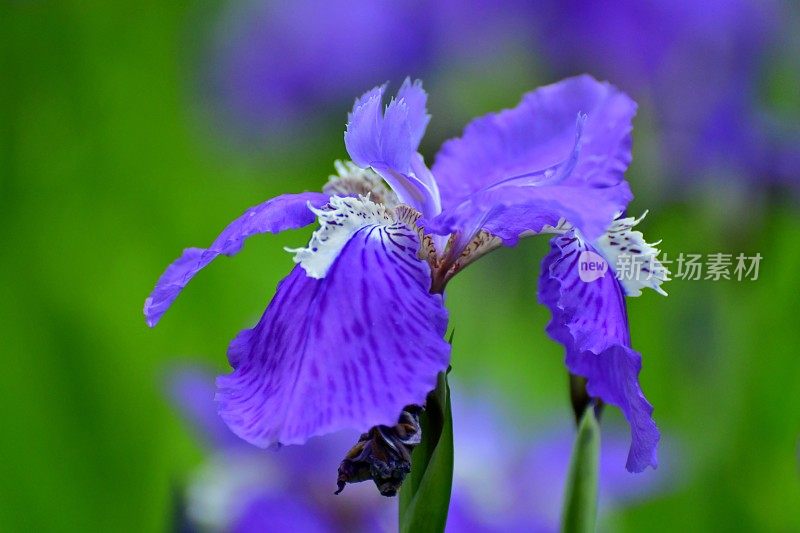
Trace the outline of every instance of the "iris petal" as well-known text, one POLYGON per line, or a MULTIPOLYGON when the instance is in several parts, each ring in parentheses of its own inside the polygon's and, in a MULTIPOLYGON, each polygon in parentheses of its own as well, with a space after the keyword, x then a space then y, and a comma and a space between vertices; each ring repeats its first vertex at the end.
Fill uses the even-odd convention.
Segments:
POLYGON ((632 120, 636 110, 636 103, 609 83, 601 83, 585 75, 564 80, 526 94, 517 107, 475 119, 466 127, 462 136, 444 143, 435 160, 432 170, 438 181, 445 209, 451 208, 469 195, 507 178, 534 172, 560 164, 572 149, 575 135, 575 116, 586 115, 579 160, 565 183, 578 184, 588 187, 609 187, 619 184, 630 161, 632 120))
POLYGON ((348 122, 344 137, 346 147, 349 154, 354 163, 363 168, 369 167, 373 162, 384 160, 380 140, 383 123, 382 106, 383 94, 386 88, 385 84, 369 91, 356 100, 352 111, 348 115, 348 122))
POLYGON ((397 97, 392 99, 383 112, 381 105, 386 86, 376 87, 356 100, 352 111, 348 116, 348 122, 344 137, 346 148, 353 162, 363 168, 370 167, 380 174, 393 189, 401 201, 428 215, 438 215, 440 202, 437 188, 417 151, 430 118, 426 110, 427 95, 419 81, 412 82, 407 78, 398 92, 397 97))
POLYGON ((589 239, 597 238, 605 231, 617 213, 623 210, 632 197, 628 183, 622 182, 614 187, 602 188, 587 188, 571 184, 543 186, 507 186, 477 193, 454 208, 445 211, 425 225, 430 232, 445 235, 451 233, 463 234, 462 240, 467 243, 481 228, 502 239, 505 245, 511 246, 516 244, 520 237, 530 234, 542 232, 547 226, 557 226, 561 220, 565 219, 580 230, 589 239))
POLYGON ((483 229, 501 238, 506 245, 514 245, 522 235, 540 232, 544 226, 556 226, 563 218, 579 229, 587 239, 593 240, 601 235, 618 212, 624 211, 632 196, 623 174, 630 161, 632 119, 636 110, 636 103, 612 86, 587 76, 579 76, 542 88, 527 94, 516 108, 481 117, 468 125, 462 137, 446 142, 437 156, 433 171, 437 178, 444 208, 440 215, 426 224, 430 231, 440 234, 458 233, 460 242, 469 242, 477 229, 483 229))
POLYGON ((427 112, 427 95, 423 88, 420 80, 411 81, 410 78, 406 78, 397 94, 397 99, 404 102, 408 110, 407 116, 409 131, 411 135, 411 143, 416 151, 424 134, 431 117, 427 112))
POLYGON ((220 414, 237 435, 262 448, 274 443, 299 444, 314 436, 350 427, 363 431, 377 424, 394 424, 403 406, 424 402, 427 393, 434 388, 437 373, 447 368, 451 347, 443 338, 448 320, 441 295, 430 294, 430 271, 427 263, 417 259, 418 235, 402 223, 389 225, 369 224, 352 235, 322 279, 308 277, 300 264, 280 284, 276 294, 256 327, 242 331, 230 345, 228 356, 235 372, 218 378, 220 414))
POLYGON ((632 440, 626 466, 629 471, 639 472, 650 466, 657 467, 657 446, 660 434, 651 416, 654 409, 644 396, 638 382, 638 377, 641 367, 641 355, 631 348, 626 309, 622 288, 609 267, 600 278, 584 282, 579 273, 582 252, 597 252, 593 248, 570 233, 552 238, 550 254, 543 261, 539 290, 539 300, 551 310, 553 317, 547 329, 551 337, 566 347, 566 363, 571 373, 587 378, 587 390, 589 394, 621 409, 630 425, 632 440))
POLYGON ((399 90, 396 98, 392 98, 384 111, 381 107, 386 85, 375 87, 357 99, 352 110, 348 115, 348 122, 345 134, 345 143, 352 160, 361 167, 386 167, 401 173, 409 173, 412 154, 416 153, 430 118, 426 109, 427 96, 419 80, 412 82, 408 77, 399 90))

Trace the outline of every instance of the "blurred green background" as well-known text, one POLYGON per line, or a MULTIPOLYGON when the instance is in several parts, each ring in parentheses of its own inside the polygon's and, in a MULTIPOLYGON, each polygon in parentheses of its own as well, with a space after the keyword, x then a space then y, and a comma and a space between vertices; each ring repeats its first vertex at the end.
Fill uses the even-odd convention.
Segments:
MULTIPOLYGON (((266 141, 256 149, 239 149, 215 127, 195 88, 205 35, 220 6, 209 2, 88 5, 21 1, 0 6, 2 52, 0 197, 3 243, 0 262, 2 362, 0 464, 0 530, 164 531, 170 527, 173 491, 202 454, 165 399, 163 373, 173 359, 203 360, 226 372, 225 347, 236 332, 255 320, 293 262, 281 247, 302 245, 310 230, 253 239, 235 260, 222 259, 201 274, 154 331, 145 327, 141 305, 164 267, 186 246, 208 244, 223 226, 247 207, 284 192, 318 188, 331 169, 333 159, 345 157, 342 132, 348 99, 293 142, 266 141)), ((677 202, 644 195, 631 206, 635 214, 658 202, 642 226, 649 239, 664 238, 663 249, 673 258, 680 252, 762 253, 761 277, 753 282, 672 281, 666 299, 650 293, 629 303, 633 343, 645 358, 641 380, 670 453, 683 465, 675 490, 614 514, 612 524, 620 530, 800 530, 798 435, 800 428, 800 337, 797 276, 800 271, 800 217, 796 197, 772 192, 749 202, 714 190, 677 202)), ((568 401, 561 349, 544 335, 548 312, 536 303, 535 282, 547 239, 537 239, 493 255, 466 271, 448 290, 455 331, 454 373, 469 386, 487 381, 503 390, 518 408, 517 418, 530 423, 554 411, 566 412, 568 401)), ((458 133, 468 117, 515 104, 521 93, 550 80, 534 68, 522 75, 512 69, 488 78, 480 72, 460 72, 458 80, 429 85, 432 129, 422 148, 429 162, 441 140, 458 133), (460 105, 452 112, 452 94, 460 105)), ((634 133, 636 162, 628 175, 634 191, 648 191, 648 169, 638 163, 647 129, 645 112, 634 133)), ((773 93, 795 95, 792 78, 777 76, 773 93)))

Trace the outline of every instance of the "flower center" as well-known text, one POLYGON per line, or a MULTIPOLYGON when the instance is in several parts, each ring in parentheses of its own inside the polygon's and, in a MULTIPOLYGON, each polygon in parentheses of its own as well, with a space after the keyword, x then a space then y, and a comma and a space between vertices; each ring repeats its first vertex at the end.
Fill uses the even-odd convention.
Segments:
POLYGON ((396 194, 387 186, 379 175, 369 168, 363 169, 348 161, 337 161, 333 163, 336 173, 329 176, 328 181, 323 187, 323 192, 331 196, 365 196, 374 202, 391 208, 399 204, 396 194))

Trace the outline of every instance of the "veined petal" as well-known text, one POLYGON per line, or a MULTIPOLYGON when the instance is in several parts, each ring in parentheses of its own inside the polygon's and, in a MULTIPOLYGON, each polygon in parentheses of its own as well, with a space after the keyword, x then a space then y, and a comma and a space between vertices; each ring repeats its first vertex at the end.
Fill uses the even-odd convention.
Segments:
POLYGON ((632 119, 636 111, 636 103, 609 83, 601 83, 585 75, 567 79, 526 94, 517 107, 476 119, 467 126, 462 137, 445 142, 437 155, 432 170, 438 181, 445 209, 450 208, 471 194, 505 179, 546 169, 558 164, 569 154, 574 141, 575 117, 580 114, 587 115, 579 158, 574 169, 562 182, 592 187, 609 187, 619 184, 630 161, 632 119))
POLYGON ((144 312, 149 327, 155 326, 166 311, 195 274, 205 267, 221 254, 232 256, 240 251, 246 239, 260 233, 275 233, 308 225, 314 221, 314 214, 308 206, 322 206, 329 200, 327 195, 313 192, 278 196, 250 209, 226 227, 208 249, 187 248, 180 257, 169 266, 159 279, 154 289, 145 301, 144 312))
POLYGON ((653 408, 644 396, 637 380, 641 367, 641 355, 631 348, 623 289, 610 268, 599 271, 587 268, 582 272, 583 265, 592 260, 597 251, 570 232, 552 239, 550 253, 543 262, 539 288, 539 301, 551 309, 553 317, 547 329, 551 337, 566 347, 566 363, 571 373, 587 378, 587 393, 620 408, 629 422, 632 438, 626 468, 638 473, 649 466, 657 467, 657 446, 660 436, 652 417, 653 408))
POLYGON ((428 264, 418 259, 419 239, 416 232, 400 222, 365 220, 363 227, 351 232, 320 280, 307 275, 302 263, 278 286, 278 291, 256 327, 242 331, 230 345, 228 356, 235 372, 218 378, 220 414, 234 432, 247 441, 263 447, 274 443, 299 444, 314 436, 349 427, 363 431, 377 424, 393 425, 405 405, 424 402, 427 393, 435 387, 437 373, 448 367, 450 347, 443 337, 448 319, 441 295, 429 293, 431 278, 428 264))

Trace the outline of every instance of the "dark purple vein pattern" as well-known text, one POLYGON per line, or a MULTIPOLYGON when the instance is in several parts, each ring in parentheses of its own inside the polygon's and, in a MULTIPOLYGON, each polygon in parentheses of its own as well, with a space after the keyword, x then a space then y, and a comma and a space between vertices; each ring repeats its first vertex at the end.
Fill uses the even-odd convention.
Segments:
POLYGON ((363 431, 376 424, 394 424, 403 406, 423 402, 427 393, 435 387, 437 373, 448 368, 451 346, 443 339, 448 319, 442 296, 430 294, 430 271, 427 263, 417 259, 418 236, 401 223, 388 226, 369 225, 358 230, 343 248, 324 279, 309 278, 300 264, 280 283, 276 295, 255 328, 242 331, 230 344, 228 355, 234 373, 217 378, 220 415, 240 437, 263 448, 274 443, 299 444, 314 436, 350 427, 363 431))

